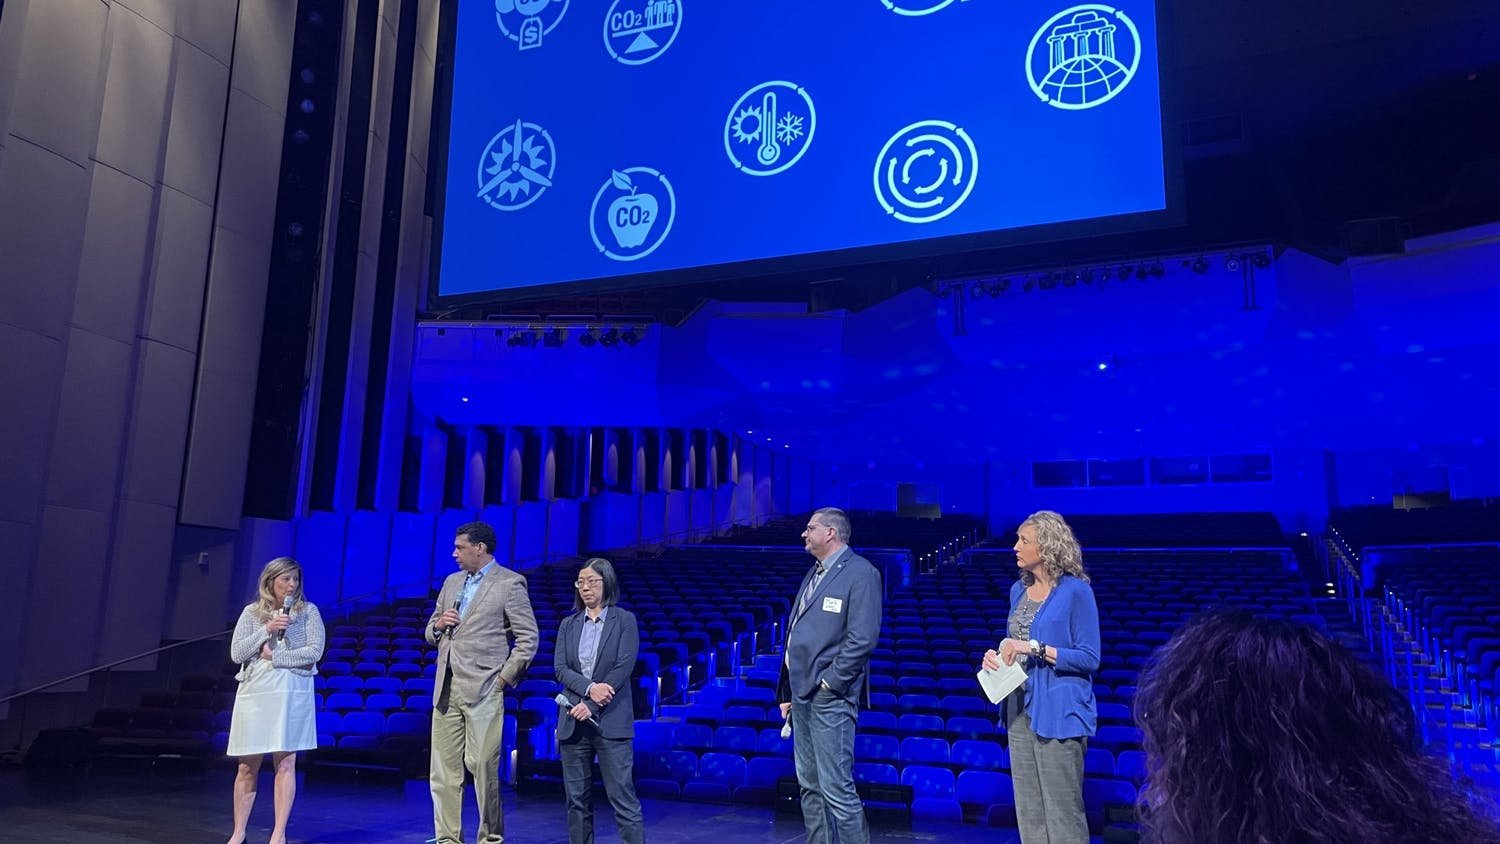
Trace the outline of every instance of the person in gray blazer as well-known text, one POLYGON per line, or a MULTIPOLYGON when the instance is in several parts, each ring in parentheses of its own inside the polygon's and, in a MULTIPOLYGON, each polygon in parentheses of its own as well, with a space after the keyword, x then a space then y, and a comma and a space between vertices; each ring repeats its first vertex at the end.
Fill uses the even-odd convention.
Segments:
POLYGON ((278 557, 266 564, 258 579, 258 600, 244 607, 235 628, 230 649, 231 659, 240 665, 226 753, 239 761, 233 788, 233 831, 227 844, 245 842, 248 820, 257 796, 258 776, 264 754, 271 753, 274 766, 274 826, 270 840, 284 844, 289 817, 296 794, 296 764, 298 752, 317 747, 314 677, 324 650, 325 630, 317 606, 305 599, 301 564, 291 557, 278 557))
POLYGON ((499 775, 503 721, 503 688, 519 684, 537 650, 539 635, 524 576, 498 565, 492 553, 497 541, 492 527, 482 522, 471 522, 458 526, 452 556, 461 569, 446 578, 425 633, 427 641, 438 646, 431 734, 430 784, 437 844, 461 844, 461 806, 465 765, 473 777, 479 809, 478 842, 499 844, 504 840, 499 775))
POLYGON ((848 516, 836 507, 815 510, 802 535, 806 550, 818 561, 803 579, 789 615, 785 654, 778 686, 778 702, 792 730, 795 768, 800 787, 807 844, 869 844, 869 831, 853 778, 853 750, 859 707, 869 702, 869 658, 879 638, 882 610, 882 588, 879 570, 848 547, 851 531, 848 516))
POLYGON ((569 706, 560 716, 557 731, 566 792, 569 844, 591 844, 594 840, 592 785, 592 761, 596 757, 622 843, 641 844, 644 840, 643 816, 633 781, 633 706, 631 677, 639 651, 639 634, 636 616, 617 605, 620 589, 612 563, 602 558, 587 559, 575 582, 574 613, 561 620, 554 655, 555 676, 565 689, 560 696, 569 706))

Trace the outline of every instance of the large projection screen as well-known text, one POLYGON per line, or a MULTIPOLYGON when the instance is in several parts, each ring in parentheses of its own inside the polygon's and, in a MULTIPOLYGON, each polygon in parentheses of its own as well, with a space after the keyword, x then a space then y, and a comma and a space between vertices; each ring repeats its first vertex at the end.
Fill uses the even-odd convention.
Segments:
POLYGON ((716 0, 458 0, 448 16, 453 72, 446 94, 446 130, 437 206, 436 291, 441 299, 547 287, 610 286, 867 261, 1067 236, 1083 225, 1133 227, 1168 218, 1173 174, 1165 156, 1157 9, 1151 0, 1107 4, 986 0, 824 0, 795 4, 716 0))

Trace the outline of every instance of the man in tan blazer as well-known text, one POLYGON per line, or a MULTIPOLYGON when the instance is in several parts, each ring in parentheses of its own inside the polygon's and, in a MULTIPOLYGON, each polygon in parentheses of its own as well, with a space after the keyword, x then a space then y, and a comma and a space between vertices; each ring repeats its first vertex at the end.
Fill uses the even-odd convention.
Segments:
POLYGON ((503 690, 519 683, 537 650, 539 635, 524 576, 500 566, 494 559, 495 533, 487 523, 473 522, 458 526, 452 556, 461 568, 445 580, 425 633, 428 641, 439 646, 431 728, 430 782, 437 844, 461 844, 461 808, 465 765, 473 776, 480 813, 477 842, 499 844, 504 841, 499 775, 503 721, 503 690))

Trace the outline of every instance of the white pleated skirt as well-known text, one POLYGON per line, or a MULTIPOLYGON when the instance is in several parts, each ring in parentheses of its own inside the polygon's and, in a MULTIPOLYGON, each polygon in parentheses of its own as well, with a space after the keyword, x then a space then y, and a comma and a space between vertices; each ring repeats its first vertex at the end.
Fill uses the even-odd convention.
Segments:
POLYGON ((316 716, 313 677, 274 667, 270 661, 256 658, 244 673, 236 694, 226 753, 234 757, 314 749, 317 745, 316 716))

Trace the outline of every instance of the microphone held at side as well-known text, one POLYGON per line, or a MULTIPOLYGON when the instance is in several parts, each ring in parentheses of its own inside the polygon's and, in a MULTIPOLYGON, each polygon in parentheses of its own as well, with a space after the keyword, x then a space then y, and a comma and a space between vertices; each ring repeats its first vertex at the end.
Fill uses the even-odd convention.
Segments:
MULTIPOLYGON (((571 710, 574 705, 569 702, 565 694, 559 692, 554 699, 557 704, 567 710, 571 710)), ((597 730, 600 726, 595 717, 591 714, 586 720, 593 725, 597 730)))

